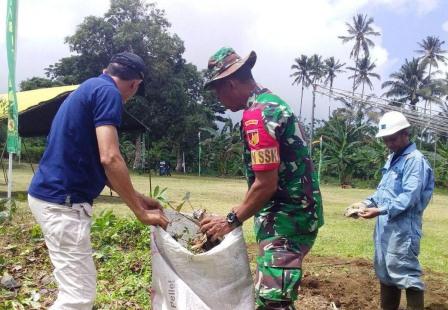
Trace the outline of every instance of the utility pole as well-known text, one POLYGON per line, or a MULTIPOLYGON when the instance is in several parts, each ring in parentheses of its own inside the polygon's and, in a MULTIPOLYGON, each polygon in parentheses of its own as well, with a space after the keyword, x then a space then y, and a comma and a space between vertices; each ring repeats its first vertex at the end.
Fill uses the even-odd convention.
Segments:
POLYGON ((199 130, 198 135, 198 174, 200 178, 201 175, 201 133, 199 130))
POLYGON ((186 173, 185 158, 185 154, 183 151, 182 156, 182 161, 183 159, 182 163, 183 171, 184 175, 186 173))
POLYGON ((314 134, 314 127, 315 109, 316 90, 316 84, 313 84, 313 92, 312 107, 311 126, 311 130, 309 148, 309 156, 312 157, 313 138, 314 134))

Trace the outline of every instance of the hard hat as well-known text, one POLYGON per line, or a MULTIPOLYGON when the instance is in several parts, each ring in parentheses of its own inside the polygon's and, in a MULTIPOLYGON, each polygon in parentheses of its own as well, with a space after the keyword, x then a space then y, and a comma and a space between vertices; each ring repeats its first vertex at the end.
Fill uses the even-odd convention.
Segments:
POLYGON ((403 129, 410 127, 410 125, 406 118, 402 113, 395 111, 391 111, 384 114, 380 120, 378 126, 379 130, 376 136, 377 138, 392 135, 403 129))

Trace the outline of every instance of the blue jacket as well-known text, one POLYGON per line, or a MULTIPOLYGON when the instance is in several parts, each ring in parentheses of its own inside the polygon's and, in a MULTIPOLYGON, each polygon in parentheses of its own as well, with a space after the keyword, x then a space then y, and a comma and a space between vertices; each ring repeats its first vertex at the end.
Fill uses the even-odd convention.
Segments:
POLYGON ((416 145, 413 143, 408 146, 406 150, 392 162, 393 154, 390 155, 382 171, 383 175, 376 191, 366 202, 370 207, 377 205, 381 213, 377 219, 374 236, 375 248, 375 269, 377 276, 382 283, 403 288, 414 287, 420 289, 424 288, 421 278, 421 269, 418 258, 422 233, 422 215, 430 200, 434 189, 434 178, 432 170, 424 155, 416 149, 416 145))

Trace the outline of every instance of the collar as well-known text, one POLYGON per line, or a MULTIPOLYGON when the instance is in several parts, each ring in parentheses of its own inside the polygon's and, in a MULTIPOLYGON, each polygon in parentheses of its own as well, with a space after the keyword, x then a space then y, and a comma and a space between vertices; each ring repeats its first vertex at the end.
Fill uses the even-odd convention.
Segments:
POLYGON ((386 163, 384 167, 386 169, 388 169, 394 165, 397 161, 399 157, 407 155, 416 150, 416 146, 415 143, 411 142, 403 149, 403 150, 397 153, 393 153, 389 155, 388 161, 386 163))
POLYGON ((261 85, 257 84, 250 94, 248 99, 246 103, 246 109, 250 108, 256 100, 256 99, 260 94, 265 93, 270 91, 266 88, 263 88, 261 85))
POLYGON ((110 75, 104 73, 100 75, 99 78, 106 80, 110 82, 117 88, 118 88, 115 81, 114 80, 110 75))
POLYGON ((398 156, 407 155, 416 150, 416 144, 412 142, 410 142, 404 149, 400 151, 396 154, 394 152, 393 156, 397 155, 398 156))

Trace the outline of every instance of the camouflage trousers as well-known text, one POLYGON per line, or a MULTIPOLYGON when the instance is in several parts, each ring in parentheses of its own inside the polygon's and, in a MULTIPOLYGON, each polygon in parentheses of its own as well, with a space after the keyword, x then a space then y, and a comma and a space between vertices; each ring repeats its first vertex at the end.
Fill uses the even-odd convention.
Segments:
POLYGON ((255 231, 259 249, 257 258, 256 287, 255 285, 257 310, 288 309, 294 309, 294 302, 298 297, 298 290, 302 275, 302 261, 313 245, 317 236, 317 230, 310 233, 299 233, 288 235, 280 235, 275 233, 276 229, 271 230, 272 233, 266 233, 265 226, 260 224, 260 218, 255 217, 255 231))

